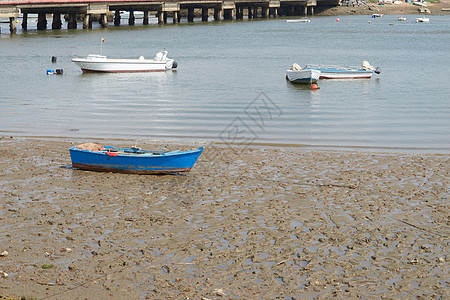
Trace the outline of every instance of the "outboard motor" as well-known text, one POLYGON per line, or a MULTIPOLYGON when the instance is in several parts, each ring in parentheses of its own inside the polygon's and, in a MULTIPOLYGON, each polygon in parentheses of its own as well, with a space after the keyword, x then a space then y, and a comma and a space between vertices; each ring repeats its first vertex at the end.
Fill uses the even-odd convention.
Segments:
POLYGON ((381 69, 382 68, 378 67, 374 70, 374 73, 379 74, 381 73, 381 69))
POLYGON ((173 69, 177 68, 178 64, 176 61, 173 61, 172 66, 173 69))

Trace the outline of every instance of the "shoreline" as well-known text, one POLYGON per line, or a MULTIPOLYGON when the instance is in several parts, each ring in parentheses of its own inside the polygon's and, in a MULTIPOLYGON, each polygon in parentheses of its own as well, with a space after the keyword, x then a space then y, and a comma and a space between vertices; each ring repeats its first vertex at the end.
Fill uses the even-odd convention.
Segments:
POLYGON ((380 5, 373 3, 367 3, 367 5, 356 6, 354 7, 341 6, 333 7, 318 13, 314 16, 329 16, 352 15, 371 15, 376 13, 380 14, 389 15, 450 15, 450 0, 445 0, 438 3, 428 3, 426 8, 430 11, 428 13, 424 12, 420 12, 419 6, 416 6, 411 3, 394 4, 390 4, 380 5), (441 10, 444 8, 449 8, 449 10, 441 10))
MULTIPOLYGON (((0 297, 60 299, 167 299, 260 298, 293 297, 321 299, 333 297, 350 298, 393 297, 405 299, 413 297, 444 299, 450 297, 450 290, 445 276, 449 258, 447 251, 448 231, 447 221, 450 178, 450 155, 411 154, 317 150, 298 148, 213 146, 206 148, 191 172, 177 175, 132 175, 83 171, 70 168, 69 149, 73 142, 66 140, 49 139, 4 138, 0 140, 1 223, 0 253, 8 253, 0 257, 0 275, 0 297)), ((142 148, 154 148, 156 143, 140 142, 142 148)), ((112 142, 113 146, 127 146, 134 142, 112 142)), ((180 147, 174 144, 169 144, 171 151, 180 147)))
POLYGON ((178 145, 186 145, 191 144, 207 146, 209 145, 213 145, 221 147, 228 147, 244 148, 249 147, 253 148, 264 147, 273 148, 277 147, 321 151, 342 151, 347 152, 378 153, 411 154, 421 154, 442 155, 446 155, 450 154, 450 148, 443 147, 439 148, 404 147, 398 146, 375 146, 353 145, 322 145, 318 144, 314 145, 306 144, 300 144, 273 142, 253 142, 245 144, 226 142, 193 141, 169 140, 148 139, 148 140, 137 139, 115 138, 114 139, 106 138, 93 138, 73 137, 51 136, 0 136, 0 141, 6 139, 62 141, 76 141, 80 143, 86 142, 109 141, 109 142, 133 144, 148 143, 178 145))

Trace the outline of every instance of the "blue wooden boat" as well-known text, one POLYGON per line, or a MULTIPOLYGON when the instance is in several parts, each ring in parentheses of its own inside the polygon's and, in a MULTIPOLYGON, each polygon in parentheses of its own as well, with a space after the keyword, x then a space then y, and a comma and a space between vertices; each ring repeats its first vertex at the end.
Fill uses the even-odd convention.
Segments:
POLYGON ((111 172, 142 174, 162 174, 176 172, 185 172, 190 171, 203 151, 203 146, 198 149, 183 151, 178 150, 174 151, 149 151, 134 147, 129 149, 109 146, 104 146, 88 143, 99 147, 86 147, 87 144, 78 145, 70 148, 70 152, 73 168, 85 170, 111 172))

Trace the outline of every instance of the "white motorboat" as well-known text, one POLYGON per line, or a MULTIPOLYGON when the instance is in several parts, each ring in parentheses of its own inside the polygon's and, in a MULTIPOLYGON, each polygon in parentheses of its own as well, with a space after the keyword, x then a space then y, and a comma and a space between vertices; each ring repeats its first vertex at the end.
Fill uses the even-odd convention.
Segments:
POLYGON ((425 22, 429 22, 429 18, 425 17, 418 17, 420 18, 416 18, 416 23, 425 22))
POLYGON ((310 19, 304 18, 300 19, 287 19, 286 22, 291 23, 298 23, 307 22, 311 22, 310 19))
POLYGON ((400 16, 399 18, 398 16, 398 21, 406 21, 406 17, 400 16))
POLYGON ((306 70, 301 68, 298 64, 294 63, 290 69, 286 71, 286 80, 287 78, 290 82, 297 83, 304 83, 309 84, 314 83, 319 79, 321 72, 317 70, 311 69, 306 70))
POLYGON ((108 72, 112 73, 127 72, 143 72, 164 71, 176 68, 178 64, 172 59, 167 58, 167 51, 160 52, 152 59, 146 59, 142 56, 136 59, 123 59, 107 58, 105 55, 91 54, 84 58, 73 58, 72 62, 79 66, 83 72, 108 72))

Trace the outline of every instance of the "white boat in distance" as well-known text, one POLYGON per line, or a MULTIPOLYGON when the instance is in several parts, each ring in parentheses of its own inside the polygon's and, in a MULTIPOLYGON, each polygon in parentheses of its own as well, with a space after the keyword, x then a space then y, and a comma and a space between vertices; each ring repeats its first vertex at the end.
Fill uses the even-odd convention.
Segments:
POLYGON ((311 22, 310 19, 304 18, 300 19, 287 19, 286 22, 291 23, 307 22, 311 22))
POLYGON ((135 72, 147 72, 164 71, 176 68, 178 64, 172 59, 167 58, 167 52, 165 50, 156 54, 155 58, 151 59, 146 59, 142 56, 137 59, 121 59, 107 58, 105 55, 91 54, 84 58, 73 58, 72 62, 79 66, 84 73, 95 72, 120 73, 135 72))
POLYGON ((429 18, 425 17, 418 17, 420 18, 416 18, 416 23, 423 22, 429 22, 429 18))
POLYGON ((317 70, 311 69, 306 70, 301 68, 298 64, 294 63, 290 69, 286 71, 286 79, 287 79, 291 82, 296 83, 300 83, 311 84, 317 82, 317 81, 320 77, 321 72, 317 70))

